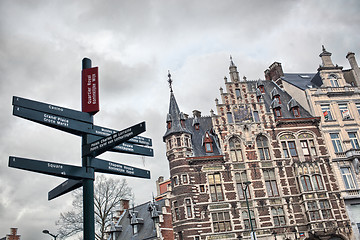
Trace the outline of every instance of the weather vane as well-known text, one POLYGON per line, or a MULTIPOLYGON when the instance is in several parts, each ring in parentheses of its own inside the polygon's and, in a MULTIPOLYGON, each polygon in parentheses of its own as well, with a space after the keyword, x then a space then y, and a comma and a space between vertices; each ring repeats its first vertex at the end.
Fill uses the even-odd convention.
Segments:
POLYGON ((168 77, 169 79, 168 80, 170 91, 173 92, 172 87, 172 81, 170 72, 168 69, 168 77))

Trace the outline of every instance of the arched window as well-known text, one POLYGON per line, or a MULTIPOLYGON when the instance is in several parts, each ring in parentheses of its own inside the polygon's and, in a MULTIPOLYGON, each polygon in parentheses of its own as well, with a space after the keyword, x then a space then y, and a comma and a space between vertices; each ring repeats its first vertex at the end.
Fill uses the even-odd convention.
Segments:
POLYGON ((308 133, 303 133, 298 136, 298 139, 300 139, 300 143, 304 156, 316 156, 317 154, 314 139, 313 135, 312 135, 308 133))
POLYGON ((323 182, 321 176, 322 175, 317 174, 316 175, 312 175, 312 181, 314 186, 314 190, 324 190, 324 187, 323 182))
POLYGON ((311 182, 310 177, 306 175, 300 177, 302 186, 304 191, 311 191, 313 190, 311 182))
POLYGON ((329 78, 331 86, 332 87, 339 87, 338 79, 337 79, 336 75, 330 75, 329 78))
POLYGON ((229 140, 230 153, 230 157, 233 162, 243 161, 243 159, 241 147, 241 143, 239 139, 234 137, 229 140))
POLYGON ((269 149, 268 140, 265 136, 261 135, 259 135, 256 140, 257 145, 259 153, 260 159, 263 160, 269 160, 270 158, 269 149))

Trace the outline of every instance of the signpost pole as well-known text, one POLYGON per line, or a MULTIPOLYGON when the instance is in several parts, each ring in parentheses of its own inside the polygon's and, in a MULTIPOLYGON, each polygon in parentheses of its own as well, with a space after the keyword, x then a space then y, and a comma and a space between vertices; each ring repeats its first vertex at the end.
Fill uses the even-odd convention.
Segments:
MULTIPOLYGON (((84 179, 83 182, 83 225, 84 229, 83 231, 83 235, 84 240, 95 240, 95 230, 94 207, 94 179, 84 179)), ((82 165, 86 170, 88 172, 93 173, 94 170, 90 167, 88 167, 88 162, 90 161, 90 157, 84 156, 82 158, 82 165)), ((82 61, 82 70, 86 69, 91 68, 91 60, 85 57, 82 61)), ((91 141, 88 134, 83 134, 82 139, 82 146, 90 143, 91 141)))

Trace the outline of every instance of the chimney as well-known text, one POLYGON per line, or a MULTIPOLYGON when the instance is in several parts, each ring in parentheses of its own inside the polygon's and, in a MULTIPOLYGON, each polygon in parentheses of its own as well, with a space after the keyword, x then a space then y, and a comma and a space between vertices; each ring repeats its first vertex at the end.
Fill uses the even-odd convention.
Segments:
POLYGON ((278 80, 280 77, 284 76, 283 70, 280 62, 275 62, 268 67, 270 68, 264 71, 265 75, 265 79, 267 80, 274 81, 278 80))
POLYGON ((346 57, 348 60, 350 64, 352 71, 354 75, 354 77, 358 86, 360 86, 360 71, 359 67, 355 58, 355 53, 351 52, 349 52, 346 56, 346 57))
POLYGON ((197 110, 194 110, 192 111, 194 118, 195 116, 199 118, 201 117, 201 112, 197 110))

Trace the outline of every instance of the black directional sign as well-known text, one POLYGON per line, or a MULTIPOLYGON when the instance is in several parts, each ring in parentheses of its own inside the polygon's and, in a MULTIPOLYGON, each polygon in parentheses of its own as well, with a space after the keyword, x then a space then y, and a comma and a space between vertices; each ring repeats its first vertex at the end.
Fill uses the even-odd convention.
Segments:
POLYGON ((95 141, 89 144, 83 145, 82 151, 83 155, 84 156, 88 156, 90 155, 94 157, 100 155, 100 154, 105 152, 124 142, 145 131, 146 130, 145 126, 145 122, 141 123, 133 126, 103 138, 95 141))
POLYGON ((52 114, 31 109, 21 107, 17 106, 14 106, 13 111, 13 115, 27 119, 38 123, 58 129, 63 131, 81 136, 83 132, 87 132, 92 126, 92 124, 85 122, 79 121, 69 118, 52 114))
POLYGON ((48 200, 51 200, 55 198, 65 194, 76 189, 80 187, 82 187, 82 180, 77 180, 69 179, 64 182, 50 191, 48 194, 48 200))
POLYGON ((95 172, 99 172, 112 174, 129 176, 134 177, 145 178, 150 179, 150 171, 125 165, 109 161, 103 160, 96 158, 92 158, 90 161, 90 166, 93 167, 95 172))
POLYGON ((83 179, 85 178, 90 179, 94 179, 93 174, 86 173, 86 168, 75 166, 57 163, 35 160, 10 156, 9 159, 9 167, 20 169, 27 170, 39 173, 55 176, 72 179, 83 179))
POLYGON ((12 105, 17 106, 42 112, 59 116, 89 123, 92 123, 92 116, 88 113, 83 112, 54 105, 35 101, 19 97, 13 96, 13 100, 12 105))
MULTIPOLYGON (((102 136, 107 136, 115 133, 119 131, 99 126, 94 125, 92 129, 87 132, 88 133, 93 135, 102 136)), ((128 140, 127 141, 127 142, 136 144, 141 145, 152 146, 152 140, 149 138, 144 137, 140 136, 136 136, 128 140)))

